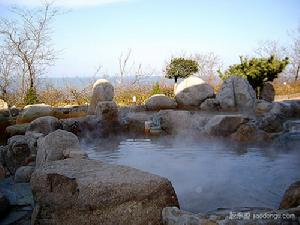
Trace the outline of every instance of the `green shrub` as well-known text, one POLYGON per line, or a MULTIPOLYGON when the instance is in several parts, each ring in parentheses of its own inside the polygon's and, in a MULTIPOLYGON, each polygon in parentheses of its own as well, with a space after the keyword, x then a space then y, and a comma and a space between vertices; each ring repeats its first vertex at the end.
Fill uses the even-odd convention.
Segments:
POLYGON ((23 100, 25 105, 30 105, 39 103, 38 102, 38 96, 35 88, 31 87, 27 90, 26 96, 25 94, 24 100, 23 100))
POLYGON ((224 80, 233 75, 242 76, 246 78, 249 82, 256 92, 257 98, 259 98, 259 93, 263 86, 265 82, 272 81, 277 78, 279 74, 283 71, 288 64, 289 63, 288 58, 283 59, 279 59, 272 55, 268 58, 253 58, 249 59, 245 57, 240 57, 240 64, 236 64, 232 65, 223 73, 219 70, 218 72, 221 78, 224 80))
POLYGON ((154 82, 156 83, 152 86, 152 90, 151 95, 159 94, 163 93, 162 92, 160 88, 159 82, 154 82))
POLYGON ((199 65, 197 61, 191 59, 179 58, 173 58, 166 68, 166 77, 170 79, 172 79, 174 78, 176 84, 178 79, 179 78, 185 78, 192 75, 192 74, 197 73, 199 69, 199 65))

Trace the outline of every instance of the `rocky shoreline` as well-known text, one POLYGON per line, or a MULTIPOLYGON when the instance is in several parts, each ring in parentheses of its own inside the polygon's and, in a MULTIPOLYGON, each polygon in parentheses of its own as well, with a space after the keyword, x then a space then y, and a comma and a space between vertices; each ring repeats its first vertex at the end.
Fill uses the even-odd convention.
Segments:
POLYGON ((176 194, 170 181, 164 178, 129 167, 112 165, 89 159, 80 145, 79 138, 84 137, 88 139, 108 136, 115 133, 144 133, 146 128, 149 135, 182 134, 192 131, 195 136, 221 137, 243 142, 271 141, 277 139, 299 138, 299 122, 292 120, 300 118, 300 101, 272 102, 272 93, 264 98, 268 100, 256 100, 255 92, 244 78, 232 77, 225 82, 216 96, 210 86, 199 78, 193 77, 185 80, 177 87, 176 98, 172 99, 162 95, 155 95, 146 101, 144 106, 118 107, 113 100, 114 88, 107 80, 99 80, 94 84, 92 101, 89 106, 54 108, 43 104, 27 106, 22 110, 3 108, 0 112, 1 133, 9 138, 0 148, 0 215, 4 224, 139 224, 164 224, 168 225, 185 224, 300 224, 300 187, 299 182, 294 184, 287 190, 279 209, 264 209, 250 208, 224 209, 204 214, 194 214, 180 210, 176 194), (252 216, 259 213, 295 215, 294 218, 276 220, 270 219, 245 220, 233 217, 240 212, 252 216), (10 216, 6 216, 10 208, 10 216))

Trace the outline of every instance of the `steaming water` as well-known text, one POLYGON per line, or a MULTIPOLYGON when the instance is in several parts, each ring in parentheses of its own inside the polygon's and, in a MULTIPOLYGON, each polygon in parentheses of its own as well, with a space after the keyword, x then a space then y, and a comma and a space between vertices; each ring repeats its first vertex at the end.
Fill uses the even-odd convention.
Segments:
POLYGON ((243 207, 258 207, 277 208, 284 193, 284 192, 291 183, 300 179, 300 142, 296 142, 285 144, 270 145, 254 144, 242 144, 230 143, 216 139, 206 140, 190 140, 184 137, 174 139, 170 137, 165 138, 139 139, 128 139, 120 137, 112 137, 105 140, 99 140, 88 144, 84 144, 90 158, 97 159, 114 164, 119 164, 126 165, 162 176, 167 178, 171 181, 179 199, 180 205, 182 209, 196 212, 204 212, 220 208, 243 207))

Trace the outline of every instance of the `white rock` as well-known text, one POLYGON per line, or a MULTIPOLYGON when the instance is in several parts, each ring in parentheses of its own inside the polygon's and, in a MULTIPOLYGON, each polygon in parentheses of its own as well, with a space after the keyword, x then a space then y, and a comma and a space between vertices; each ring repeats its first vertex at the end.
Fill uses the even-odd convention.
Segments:
POLYGON ((91 100, 88 111, 89 114, 95 114, 96 112, 96 107, 98 103, 98 102, 105 101, 112 101, 114 97, 114 88, 112 84, 108 81, 104 79, 99 79, 94 83, 93 87, 91 100))
POLYGON ((200 104, 208 98, 210 98, 214 96, 214 91, 212 87, 207 83, 200 78, 195 76, 190 76, 178 84, 175 91, 175 98, 177 102, 180 106, 200 106, 200 104))

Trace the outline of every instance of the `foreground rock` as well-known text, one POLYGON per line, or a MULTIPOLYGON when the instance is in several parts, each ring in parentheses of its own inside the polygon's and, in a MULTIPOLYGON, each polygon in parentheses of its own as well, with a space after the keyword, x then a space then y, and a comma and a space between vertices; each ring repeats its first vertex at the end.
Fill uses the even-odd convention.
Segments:
POLYGON ((95 115, 96 113, 96 109, 98 102, 107 101, 112 101, 114 97, 114 88, 112 84, 107 80, 103 79, 99 79, 94 83, 92 93, 91 101, 89 106, 88 113, 89 114, 95 115))
POLYGON ((200 78, 195 76, 190 76, 182 81, 182 82, 177 85, 175 92, 175 98, 178 104, 179 105, 185 107, 191 107, 189 106, 199 107, 201 103, 207 99, 208 98, 212 98, 214 95, 214 91, 212 87, 207 83, 200 78))
POLYGON ((299 207, 300 205, 300 181, 293 183, 288 189, 285 193, 280 204, 280 209, 286 209, 295 207, 299 207))
POLYGON ((41 166, 45 163, 49 161, 61 160, 67 158, 85 158, 85 153, 81 150, 78 138, 73 133, 62 130, 57 130, 53 132, 42 138, 39 138, 37 144, 37 150, 36 165, 41 166))
POLYGON ((222 85, 220 90, 217 95, 216 98, 220 104, 222 110, 229 111, 241 111, 252 112, 255 108, 256 96, 255 92, 252 87, 247 80, 242 77, 238 76, 231 76, 231 77, 224 81, 222 85))
POLYGON ((51 116, 53 115, 53 111, 51 106, 43 104, 37 104, 33 105, 29 105, 25 106, 23 112, 18 116, 17 121, 18 124, 23 123, 28 123, 40 117, 47 116, 51 116))
POLYGON ((171 206, 178 206, 177 198, 171 184, 167 179, 128 167, 108 164, 93 160, 79 159, 68 159, 48 163, 34 172, 31 181, 31 185, 36 203, 37 203, 33 214, 32 224, 46 224, 50 225, 54 224, 69 225, 97 225, 101 224, 110 225, 120 224, 125 225, 142 225, 146 224, 151 225, 161 224, 161 212, 164 207, 171 206))
POLYGON ((205 126, 205 131, 208 135, 213 136, 228 136, 235 132, 242 124, 246 123, 249 119, 242 115, 215 115, 215 116, 211 118, 205 126))
POLYGON ((177 106, 177 104, 175 100, 166 96, 167 95, 161 94, 157 94, 150 97, 150 98, 145 101, 145 105, 147 110, 153 110, 170 109, 175 109, 177 106))
POLYGON ((44 116, 46 117, 41 117, 36 119, 31 122, 27 130, 27 132, 36 133, 41 133, 45 135, 46 135, 60 128, 61 126, 59 121, 57 118, 50 116, 44 116))

